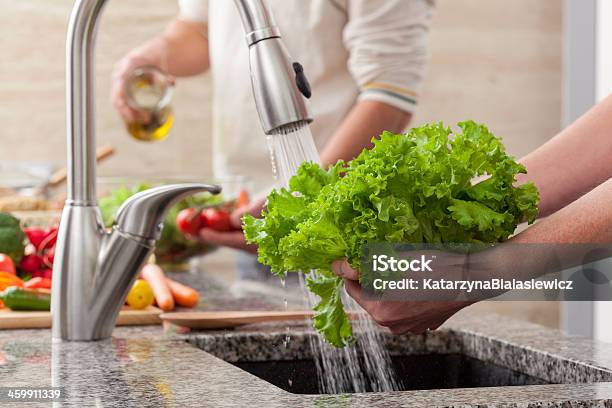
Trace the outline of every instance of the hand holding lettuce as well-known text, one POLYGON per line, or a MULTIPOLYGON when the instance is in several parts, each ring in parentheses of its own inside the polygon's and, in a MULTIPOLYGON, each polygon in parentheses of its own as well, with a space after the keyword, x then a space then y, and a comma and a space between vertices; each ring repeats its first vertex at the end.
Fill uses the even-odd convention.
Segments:
POLYGON ((331 272, 331 263, 345 257, 353 267, 359 267, 362 245, 380 242, 435 243, 489 243, 506 241, 522 220, 533 222, 537 216, 538 192, 532 183, 514 187, 516 174, 526 172, 525 168, 506 154, 503 144, 485 126, 469 121, 458 124, 462 131, 454 134, 441 124, 425 125, 402 135, 385 132, 374 143, 374 149, 364 151, 350 163, 339 162, 327 171, 312 163, 304 163, 289 183, 289 188, 271 192, 263 219, 244 216, 246 240, 259 246, 259 260, 279 276, 286 271, 308 272, 316 270, 307 280, 309 289, 320 297, 314 324, 330 343, 338 347, 346 345, 352 337, 352 329, 341 300, 343 281, 331 272), (474 185, 471 181, 480 176, 489 176, 474 185))

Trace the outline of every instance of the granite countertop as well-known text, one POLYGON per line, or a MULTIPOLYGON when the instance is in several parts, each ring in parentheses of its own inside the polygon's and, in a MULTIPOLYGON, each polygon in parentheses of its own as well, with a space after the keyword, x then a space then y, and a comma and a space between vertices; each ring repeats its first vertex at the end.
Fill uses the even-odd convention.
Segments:
MULTIPOLYGON (((510 367, 555 384, 502 387, 473 388, 334 395, 302 395, 289 393, 230 364, 246 357, 249 361, 282 360, 309 357, 309 338, 314 333, 306 324, 264 324, 248 326, 232 331, 178 333, 174 330, 164 330, 161 326, 117 327, 111 340, 97 342, 52 343, 49 330, 0 330, 0 387, 63 387, 67 398, 60 402, 37 402, 31 403, 0 401, 0 406, 125 407, 172 407, 211 406, 296 407, 357 406, 378 407, 401 406, 514 406, 518 407, 589 406, 612 407, 612 345, 592 341, 584 338, 564 336, 561 332, 533 324, 493 315, 478 314, 454 319, 440 330, 416 336, 384 336, 390 354, 460 353, 499 365, 510 367)), ((277 307, 277 302, 267 295, 264 300, 243 293, 224 304, 230 309, 245 304, 251 309, 277 307)), ((210 279, 197 275, 173 275, 210 294, 210 279)), ((207 302, 206 309, 219 308, 214 303, 207 302)), ((224 298, 221 290, 216 298, 224 298)))
MULTIPOLYGON (((391 352, 418 351, 441 352, 460 351, 478 358, 501 363, 509 361, 526 372, 554 382, 570 382, 562 384, 338 395, 299 395, 289 393, 247 373, 219 358, 232 361, 238 353, 248 354, 253 359, 298 357, 311 330, 302 324, 291 328, 291 340, 287 348, 280 346, 287 332, 284 325, 257 325, 234 331, 180 334, 166 333, 158 326, 116 328, 112 340, 100 342, 52 343, 49 330, 12 330, 0 332, 0 387, 62 386, 68 398, 57 405, 71 407, 93 406, 112 407, 141 406, 243 406, 247 403, 256 407, 310 406, 496 406, 609 406, 612 399, 612 347, 586 339, 565 337, 560 332, 535 325, 490 315, 458 320, 444 329, 419 336, 390 337, 388 344, 391 352)), ((27 406, 50 406, 52 403, 32 403, 27 406)), ((7 402, 1 401, 0 406, 11 406, 7 402)))

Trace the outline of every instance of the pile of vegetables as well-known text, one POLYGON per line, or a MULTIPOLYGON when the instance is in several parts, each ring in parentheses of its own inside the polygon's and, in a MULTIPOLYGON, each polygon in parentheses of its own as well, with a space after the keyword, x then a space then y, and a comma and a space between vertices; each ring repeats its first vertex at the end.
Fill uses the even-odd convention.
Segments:
POLYGON ((25 250, 25 254, 19 263, 19 269, 27 276, 37 280, 43 280, 48 283, 48 289, 50 286, 55 250, 58 232, 58 228, 54 226, 49 228, 30 227, 22 228, 27 238, 27 244, 25 250))
POLYGON ((57 227, 46 228, 30 227, 22 228, 18 219, 8 213, 0 213, 0 271, 22 278, 28 288, 50 289, 55 247, 57 239, 57 227))
POLYGON ((273 191, 268 197, 268 203, 261 219, 244 216, 244 227, 247 241, 259 245, 259 262, 271 267, 273 273, 283 276, 285 272, 313 272, 307 279, 308 288, 321 298, 315 309, 314 325, 334 347, 343 347, 353 338, 352 328, 342 303, 343 280, 331 273, 331 263, 345 257, 353 267, 358 268, 362 247, 369 243, 492 243, 507 240, 521 221, 533 222, 537 216, 538 191, 532 183, 514 186, 517 173, 526 173, 526 169, 507 154, 501 141, 484 126, 471 121, 459 123, 460 132, 455 133, 441 124, 430 124, 415 128, 403 135, 386 132, 373 141, 374 148, 364 151, 349 163, 339 162, 327 170, 314 163, 304 163, 289 183, 289 188, 273 191))
MULTIPOLYGON (((52 279, 52 272, 58 227, 43 228, 35 227, 21 227, 19 220, 10 214, 0 212, 0 306, 22 311, 50 310, 52 279)), ((166 277, 159 265, 149 264, 142 269, 140 279, 136 280, 127 297, 126 303, 134 309, 143 309, 156 303, 164 311, 173 310, 176 305, 183 307, 195 307, 199 302, 199 294, 194 289, 166 277)))
MULTIPOLYGON (((179 212, 176 219, 176 224, 179 230, 188 237, 192 237, 197 236, 200 231, 204 228, 208 228, 218 232, 228 232, 234 230, 242 230, 234 228, 231 223, 231 212, 223 208, 210 208, 188 208, 179 212)), ((241 197, 246 197, 246 204, 242 204, 238 203, 238 206, 248 205, 248 197, 241 194, 241 197)))
POLYGON ((53 255, 57 236, 57 229, 21 228, 19 220, 10 214, 6 213, 0 213, 0 307, 6 306, 14 310, 50 310, 50 296, 53 255))
POLYGON ((199 301, 199 293, 192 288, 182 284, 167 277, 161 267, 153 263, 149 263, 142 268, 140 275, 140 279, 137 279, 126 299, 128 305, 138 309, 147 307, 151 305, 155 302, 158 307, 164 311, 168 312, 174 309, 176 305, 183 307, 192 308, 198 305, 199 301), (143 301, 142 297, 148 297, 150 301, 143 301), (141 296, 148 291, 151 296, 141 296))

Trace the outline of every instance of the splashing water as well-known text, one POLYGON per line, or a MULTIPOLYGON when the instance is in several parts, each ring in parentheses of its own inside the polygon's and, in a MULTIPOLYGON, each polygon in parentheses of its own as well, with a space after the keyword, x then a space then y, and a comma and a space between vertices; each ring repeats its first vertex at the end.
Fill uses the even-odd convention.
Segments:
MULTIPOLYGON (((290 328, 288 324, 285 328, 285 337, 283 341, 284 348, 288 348, 290 342, 291 336, 290 328)), ((282 286, 286 293, 287 289, 287 272, 285 272, 283 276, 283 277, 280 278, 282 286)), ((285 295, 283 299, 284 308, 285 309, 283 310, 288 311, 288 302, 286 294, 285 295)))
MULTIPOLYGON (((344 293, 343 300, 346 309, 355 311, 360 317, 353 321, 353 328, 357 341, 353 345, 338 349, 328 344, 320 334, 311 337, 310 344, 317 370, 320 392, 334 394, 371 391, 378 392, 400 390, 400 385, 396 379, 388 352, 384 347, 381 333, 365 311, 351 298, 344 293)), ((273 170, 279 186, 287 186, 289 180, 303 162, 307 161, 320 163, 319 156, 308 123, 301 122, 286 126, 267 138, 273 170)), ((318 303, 318 298, 306 288, 304 275, 299 273, 300 285, 311 308, 318 303)))
MULTIPOLYGON (((353 330, 356 340, 354 344, 341 348, 337 348, 326 342, 322 335, 318 334, 310 338, 310 345, 317 370, 317 374, 320 392, 328 394, 335 394, 355 392, 360 393, 371 391, 375 392, 394 391, 400 390, 401 386, 392 367, 390 356, 384 345, 382 334, 367 313, 349 296, 343 293, 343 302, 346 309, 351 311, 357 318, 352 320, 353 330)), ((318 297, 306 289, 304 274, 300 274, 300 284, 307 295, 308 304, 311 308, 318 303, 318 297)))
POLYGON ((278 182, 282 186, 287 186, 290 178, 295 174, 302 163, 307 161, 320 163, 318 152, 311 133, 310 128, 306 122, 297 122, 278 129, 275 134, 269 135, 267 139, 274 174, 278 182))

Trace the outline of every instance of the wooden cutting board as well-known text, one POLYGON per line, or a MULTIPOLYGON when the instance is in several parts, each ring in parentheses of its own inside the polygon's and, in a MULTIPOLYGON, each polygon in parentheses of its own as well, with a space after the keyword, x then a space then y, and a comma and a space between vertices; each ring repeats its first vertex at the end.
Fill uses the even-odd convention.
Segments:
MULTIPOLYGON (((4 308, 0 310, 0 329, 26 329, 51 328, 51 314, 47 311, 14 311, 4 308)), ((156 325, 161 323, 160 315, 163 312, 158 308, 151 306, 145 309, 140 310, 132 309, 126 306, 120 313, 117 322, 118 326, 156 325)))
POLYGON ((163 321, 171 323, 175 325, 192 329, 229 329, 238 327, 243 325, 275 321, 290 321, 310 319, 314 315, 312 311, 213 311, 209 312, 181 312, 165 313, 160 316, 163 321))

